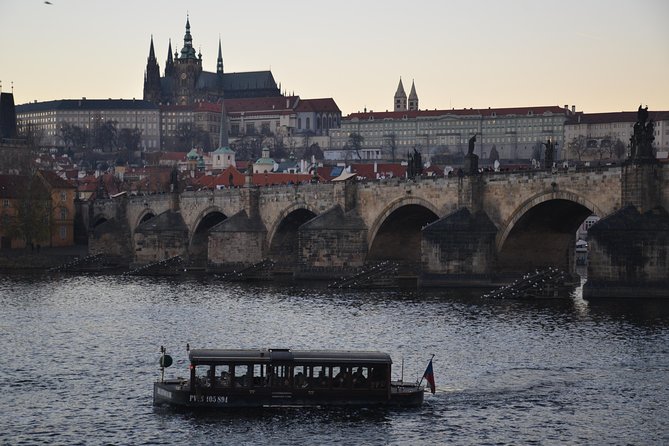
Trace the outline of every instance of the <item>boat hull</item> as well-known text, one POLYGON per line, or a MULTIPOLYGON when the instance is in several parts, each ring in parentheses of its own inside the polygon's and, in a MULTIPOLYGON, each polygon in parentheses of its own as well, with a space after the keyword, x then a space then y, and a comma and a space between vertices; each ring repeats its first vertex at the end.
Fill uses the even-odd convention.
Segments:
POLYGON ((181 381, 154 382, 153 403, 157 406, 165 406, 189 408, 225 409, 236 408, 295 407, 318 407, 339 406, 360 407, 383 406, 408 407, 419 407, 423 402, 424 388, 416 385, 391 385, 391 392, 383 391, 357 391, 353 389, 343 392, 337 389, 320 389, 316 390, 302 389, 293 389, 289 391, 278 391, 271 389, 230 389, 208 392, 202 389, 191 393, 189 382, 181 381))

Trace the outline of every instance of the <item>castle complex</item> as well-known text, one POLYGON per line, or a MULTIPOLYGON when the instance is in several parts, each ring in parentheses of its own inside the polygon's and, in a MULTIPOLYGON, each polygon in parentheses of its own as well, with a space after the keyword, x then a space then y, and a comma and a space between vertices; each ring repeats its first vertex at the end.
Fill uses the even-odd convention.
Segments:
POLYGON ((160 68, 155 55, 153 38, 151 38, 149 53, 144 79, 143 98, 153 103, 163 105, 191 105, 198 102, 217 102, 223 98, 248 98, 281 96, 280 90, 273 77, 271 71, 262 71, 231 73, 225 73, 220 40, 219 44, 216 73, 203 71, 202 64, 202 54, 195 51, 188 17, 187 19, 183 47, 180 52, 175 52, 173 57, 171 40, 168 47, 168 52, 163 77, 160 76, 160 68))

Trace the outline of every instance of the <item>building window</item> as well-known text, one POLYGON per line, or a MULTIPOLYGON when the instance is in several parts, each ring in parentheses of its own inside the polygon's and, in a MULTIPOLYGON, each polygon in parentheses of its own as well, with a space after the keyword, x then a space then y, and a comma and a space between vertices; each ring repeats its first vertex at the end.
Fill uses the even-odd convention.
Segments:
POLYGON ((61 208, 60 213, 60 219, 63 220, 67 219, 68 213, 67 209, 65 208, 61 208))
POLYGON ((3 199, 3 206, 4 208, 8 208, 9 206, 9 199, 3 199))
POLYGON ((60 226, 60 236, 61 240, 66 240, 67 238, 67 226, 60 226))
POLYGON ((305 124, 305 127, 308 131, 310 128, 310 118, 308 117, 307 116, 305 124))
POLYGON ((298 118, 297 122, 298 124, 298 129, 299 131, 302 127, 302 122, 301 118, 298 118))

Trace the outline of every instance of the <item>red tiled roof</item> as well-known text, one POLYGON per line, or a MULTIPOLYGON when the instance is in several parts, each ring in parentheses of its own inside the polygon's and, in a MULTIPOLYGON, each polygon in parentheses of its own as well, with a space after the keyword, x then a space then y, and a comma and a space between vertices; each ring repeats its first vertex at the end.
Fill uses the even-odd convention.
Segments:
POLYGON ((185 161, 187 153, 188 152, 161 152, 159 159, 161 160, 168 161, 166 160, 175 161, 185 161))
POLYGON ((52 188, 63 189, 75 189, 76 187, 66 180, 60 177, 59 175, 52 171, 40 171, 40 173, 45 180, 52 188))
POLYGON ((562 114, 566 114, 567 110, 558 106, 538 106, 534 107, 497 108, 479 109, 467 109, 435 110, 423 110, 411 111, 361 112, 349 114, 345 119, 356 119, 367 120, 371 118, 380 120, 385 119, 401 119, 405 118, 431 117, 451 115, 456 116, 482 116, 486 117, 515 115, 513 116, 528 115, 542 115, 545 113, 562 114))
POLYGON ((334 177, 329 174, 332 172, 333 168, 332 166, 324 166, 320 167, 317 167, 316 170, 317 175, 322 179, 327 182, 331 181, 334 177))
MULTIPOLYGON (((568 125, 588 124, 593 124, 621 122, 635 123, 637 120, 637 111, 623 111, 621 112, 591 113, 585 113, 579 112, 569 118, 567 122, 568 125)), ((649 118, 654 121, 669 120, 669 111, 649 111, 649 118)))
POLYGON ((302 112, 306 111, 319 112, 341 112, 333 98, 320 98, 318 99, 308 99, 300 100, 295 110, 302 112))
MULTIPOLYGON (((240 187, 244 185, 246 181, 246 175, 232 166, 227 168, 218 175, 206 175, 192 181, 191 184, 196 188, 214 189, 220 186, 226 187, 230 187, 230 174, 233 178, 232 183, 234 187, 240 187)), ((254 185, 259 186, 265 186, 300 183, 310 181, 312 176, 308 174, 262 173, 255 173, 252 180, 254 185)))
POLYGON ((292 111, 293 108, 298 97, 296 96, 279 97, 250 98, 230 99, 225 99, 225 105, 227 113, 232 113, 270 111, 274 112, 287 111, 292 111))

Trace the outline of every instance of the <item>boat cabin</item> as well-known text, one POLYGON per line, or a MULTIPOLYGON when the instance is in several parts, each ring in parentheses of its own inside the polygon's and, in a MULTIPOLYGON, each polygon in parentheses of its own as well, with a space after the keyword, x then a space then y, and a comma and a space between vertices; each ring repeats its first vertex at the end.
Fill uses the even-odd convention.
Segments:
POLYGON ((154 383, 154 404, 167 404, 194 407, 252 407, 346 405, 419 405, 422 401, 423 388, 416 384, 409 386, 391 382, 391 371, 392 361, 389 354, 378 352, 342 351, 294 351, 286 349, 257 349, 250 350, 228 349, 194 349, 189 352, 190 366, 190 376, 188 380, 170 380, 154 383))
POLYGON ((392 360, 388 354, 376 352, 306 351, 291 351, 286 349, 248 350, 199 349, 190 351, 190 382, 195 384, 192 390, 197 392, 198 388, 205 388, 210 392, 216 389, 225 390, 227 394, 235 390, 246 393, 252 389, 258 391, 268 390, 273 391, 308 392, 312 390, 340 392, 371 391, 383 395, 389 392, 392 360))

